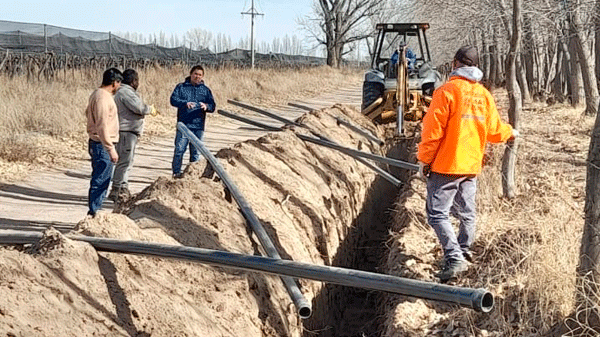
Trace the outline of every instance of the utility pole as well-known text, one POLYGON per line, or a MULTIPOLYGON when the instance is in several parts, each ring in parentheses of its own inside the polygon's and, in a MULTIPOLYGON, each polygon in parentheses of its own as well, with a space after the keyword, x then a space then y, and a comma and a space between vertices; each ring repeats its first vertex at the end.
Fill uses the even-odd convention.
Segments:
POLYGON ((261 15, 265 15, 263 13, 259 13, 254 6, 254 0, 252 0, 251 4, 251 8, 248 11, 240 13, 243 15, 250 15, 251 17, 251 35, 250 39, 251 49, 251 68, 254 69, 255 52, 254 49, 254 20, 255 16, 261 15))

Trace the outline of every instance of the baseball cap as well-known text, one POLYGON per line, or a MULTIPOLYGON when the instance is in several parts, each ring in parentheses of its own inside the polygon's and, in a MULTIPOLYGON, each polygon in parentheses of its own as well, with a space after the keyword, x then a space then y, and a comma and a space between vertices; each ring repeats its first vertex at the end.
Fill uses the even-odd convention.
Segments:
POLYGON ((458 61, 467 66, 478 66, 479 62, 479 58, 477 49, 475 47, 469 46, 464 46, 459 49, 455 55, 454 59, 458 61))

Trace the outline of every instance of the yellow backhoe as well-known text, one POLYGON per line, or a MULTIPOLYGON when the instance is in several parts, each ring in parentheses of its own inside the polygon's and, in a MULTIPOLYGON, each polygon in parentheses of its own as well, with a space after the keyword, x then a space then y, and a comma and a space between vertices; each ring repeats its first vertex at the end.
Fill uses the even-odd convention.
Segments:
POLYGON ((371 69, 366 72, 363 84, 362 113, 378 123, 388 123, 396 121, 398 134, 404 134, 404 121, 418 121, 422 119, 429 105, 434 89, 442 83, 441 76, 431 64, 431 58, 425 32, 430 26, 426 23, 382 23, 376 25, 377 33, 371 65, 371 69))

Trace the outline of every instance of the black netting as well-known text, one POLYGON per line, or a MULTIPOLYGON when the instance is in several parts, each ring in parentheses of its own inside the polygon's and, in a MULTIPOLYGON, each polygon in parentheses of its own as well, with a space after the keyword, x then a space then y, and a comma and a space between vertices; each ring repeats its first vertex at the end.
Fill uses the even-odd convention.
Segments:
MULTIPOLYGON (((154 44, 137 44, 109 33, 94 32, 58 27, 49 25, 14 22, 0 20, 0 50, 19 53, 36 53, 51 52, 58 55, 66 54, 87 57, 124 57, 138 59, 149 59, 167 61, 200 62, 209 65, 231 64, 236 65, 251 65, 251 55, 249 50, 236 49, 226 52, 215 54, 208 49, 194 50, 185 47, 169 48, 158 46, 154 44)), ((298 65, 303 66, 322 65, 326 63, 324 58, 299 55, 271 54, 255 53, 255 65, 261 65, 276 64, 293 66, 298 65)))

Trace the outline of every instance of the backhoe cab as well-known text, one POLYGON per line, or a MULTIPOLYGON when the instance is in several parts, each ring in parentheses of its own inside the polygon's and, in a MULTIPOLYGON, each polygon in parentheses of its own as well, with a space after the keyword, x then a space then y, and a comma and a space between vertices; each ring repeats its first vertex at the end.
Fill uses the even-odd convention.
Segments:
POLYGON ((362 113, 378 123, 389 123, 397 120, 397 131, 399 135, 404 135, 404 121, 418 121, 422 119, 430 102, 433 92, 442 82, 440 75, 431 64, 431 58, 425 32, 430 26, 426 23, 382 23, 376 25, 377 35, 370 70, 366 72, 363 86, 362 113))

